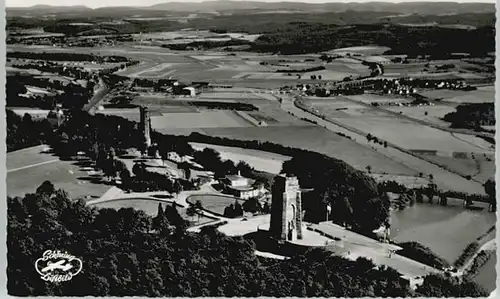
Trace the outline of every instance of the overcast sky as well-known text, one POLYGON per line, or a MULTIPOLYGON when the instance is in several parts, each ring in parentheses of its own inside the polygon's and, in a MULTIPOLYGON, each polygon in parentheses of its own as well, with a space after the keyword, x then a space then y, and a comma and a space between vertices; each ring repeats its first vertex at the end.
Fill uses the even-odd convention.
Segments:
MULTIPOLYGON (((148 6, 159 3, 170 2, 202 2, 199 0, 6 0, 6 7, 26 7, 39 4, 59 6, 66 6, 81 5, 94 8, 108 6, 148 6)), ((295 2, 322 3, 331 2, 370 2, 374 1, 395 2, 438 2, 481 2, 494 3, 495 0, 398 0, 394 1, 388 0, 357 0, 353 1, 345 0, 334 1, 316 0, 257 0, 255 1, 272 2, 284 2, 282 1, 295 2)))

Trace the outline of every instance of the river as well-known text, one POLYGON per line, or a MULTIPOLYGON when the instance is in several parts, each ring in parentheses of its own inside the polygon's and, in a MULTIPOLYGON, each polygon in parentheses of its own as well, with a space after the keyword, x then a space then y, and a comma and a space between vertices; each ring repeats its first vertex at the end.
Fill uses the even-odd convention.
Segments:
MULTIPOLYGON (((391 237, 397 242, 415 241, 430 248, 434 253, 452 263, 457 259, 466 247, 484 233, 496 223, 496 217, 495 213, 491 213, 486 210, 478 211, 466 210, 460 204, 444 207, 436 204, 418 203, 413 206, 405 209, 393 211, 391 217, 391 237)), ((495 261, 493 257, 479 273, 476 279, 483 287, 490 291, 494 288, 495 274, 495 261)))

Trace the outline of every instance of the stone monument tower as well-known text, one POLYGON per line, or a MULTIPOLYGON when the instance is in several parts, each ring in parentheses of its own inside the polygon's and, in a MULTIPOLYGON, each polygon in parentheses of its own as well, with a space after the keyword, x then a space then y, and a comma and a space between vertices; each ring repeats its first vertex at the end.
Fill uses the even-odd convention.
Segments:
POLYGON ((150 129, 151 124, 150 121, 150 116, 147 107, 140 106, 140 124, 141 128, 140 128, 143 134, 144 141, 144 145, 146 149, 150 147, 151 146, 150 129))
POLYGON ((275 177, 274 183, 272 189, 271 217, 270 228, 271 235, 281 240, 289 240, 302 239, 302 220, 301 197, 301 192, 298 180, 295 176, 289 176, 282 174, 275 177))

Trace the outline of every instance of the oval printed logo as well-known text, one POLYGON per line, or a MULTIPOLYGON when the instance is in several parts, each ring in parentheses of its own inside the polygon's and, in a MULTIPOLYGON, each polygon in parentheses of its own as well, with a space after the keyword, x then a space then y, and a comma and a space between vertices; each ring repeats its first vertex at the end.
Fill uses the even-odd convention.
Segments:
POLYGON ((81 260, 72 255, 65 252, 48 250, 43 253, 41 258, 37 259, 35 263, 35 267, 36 271, 40 274, 42 280, 46 281, 55 282, 59 282, 68 281, 81 272, 83 264, 81 260))

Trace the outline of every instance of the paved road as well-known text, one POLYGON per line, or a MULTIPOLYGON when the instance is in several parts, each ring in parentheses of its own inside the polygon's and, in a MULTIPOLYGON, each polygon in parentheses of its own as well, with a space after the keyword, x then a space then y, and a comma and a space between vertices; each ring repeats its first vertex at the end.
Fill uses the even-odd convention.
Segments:
MULTIPOLYGON (((485 194, 483 186, 477 182, 467 180, 459 175, 444 169, 436 165, 399 150, 390 146, 386 148, 382 146, 376 146, 377 152, 390 158, 391 159, 426 175, 431 174, 434 176, 434 181, 438 187, 444 190, 450 190, 473 193, 485 194)), ((340 132, 352 138, 358 143, 365 146, 372 147, 374 143, 369 143, 364 133, 356 132, 336 123, 332 120, 326 121, 318 117, 311 113, 301 110, 294 105, 294 99, 289 96, 282 96, 283 100, 281 107, 284 110, 291 113, 300 118, 306 118, 310 120, 315 121, 320 125, 334 132, 340 132)))
POLYGON ((55 159, 47 161, 46 161, 29 165, 13 169, 9 169, 7 172, 9 173, 21 170, 26 169, 43 165, 60 161, 59 159, 55 159))

